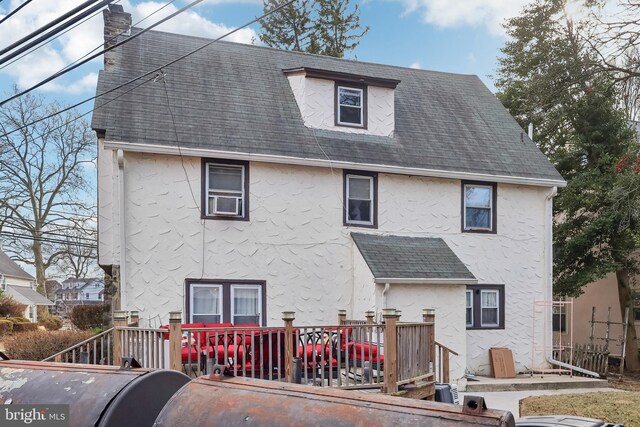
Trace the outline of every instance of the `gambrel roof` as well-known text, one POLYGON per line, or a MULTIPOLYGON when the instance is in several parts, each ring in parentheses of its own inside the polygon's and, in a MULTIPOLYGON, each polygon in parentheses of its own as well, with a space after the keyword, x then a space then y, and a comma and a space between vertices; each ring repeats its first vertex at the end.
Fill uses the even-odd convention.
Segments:
MULTIPOLYGON (((497 99, 476 76, 438 72, 361 62, 227 42, 216 43, 162 70, 165 74, 154 79, 152 75, 97 99, 96 106, 110 102, 94 112, 92 127, 105 135, 107 147, 156 152, 179 146, 183 155, 196 155, 209 151, 220 157, 302 164, 306 161, 333 162, 331 166, 364 165, 370 170, 379 170, 383 167, 426 171, 424 175, 461 178, 483 176, 496 181, 543 185, 565 185, 562 177, 497 99), (284 69, 307 68, 400 81, 395 90, 395 131, 388 137, 312 129, 305 126, 284 69)), ((151 31, 116 48, 114 67, 100 73, 97 90, 99 94, 173 60, 205 44, 210 40, 182 35, 151 31)), ((398 173, 410 173, 399 169, 398 173)))

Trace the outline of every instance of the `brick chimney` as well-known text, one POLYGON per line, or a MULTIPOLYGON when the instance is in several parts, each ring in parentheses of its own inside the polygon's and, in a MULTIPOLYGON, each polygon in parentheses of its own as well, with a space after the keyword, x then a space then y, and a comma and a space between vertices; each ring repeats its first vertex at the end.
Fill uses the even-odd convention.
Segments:
MULTIPOLYGON (((111 4, 108 9, 103 11, 104 25, 104 45, 105 49, 110 47, 117 43, 123 37, 128 37, 131 33, 132 18, 130 13, 126 13, 121 5, 115 5, 111 4), (121 33, 123 34, 119 37, 115 37, 121 33)), ((115 49, 104 54, 104 70, 110 70, 116 66, 120 56, 119 49, 115 49)))

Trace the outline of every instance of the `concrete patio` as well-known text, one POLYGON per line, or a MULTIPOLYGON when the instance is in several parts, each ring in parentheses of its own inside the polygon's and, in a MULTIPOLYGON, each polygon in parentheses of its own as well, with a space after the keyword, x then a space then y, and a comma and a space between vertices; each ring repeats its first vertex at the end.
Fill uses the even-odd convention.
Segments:
POLYGON ((474 377, 475 380, 468 379, 465 393, 491 392, 505 392, 535 390, 562 390, 602 388, 608 388, 608 381, 605 379, 599 379, 586 377, 572 376, 565 374, 561 375, 555 374, 521 374, 514 378, 495 378, 478 376, 474 377))

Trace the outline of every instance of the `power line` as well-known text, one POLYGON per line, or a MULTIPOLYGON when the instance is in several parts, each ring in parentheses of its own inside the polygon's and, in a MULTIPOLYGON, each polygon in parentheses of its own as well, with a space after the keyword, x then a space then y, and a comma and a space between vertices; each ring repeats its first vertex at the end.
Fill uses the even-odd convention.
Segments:
MULTIPOLYGON (((170 19, 176 16, 203 1, 204 0, 194 0, 193 2, 139 32, 107 48, 88 57, 81 61, 69 66, 67 66, 45 79, 25 90, 16 94, 1 102, 0 103, 0 107, 5 104, 36 89, 53 80, 79 67, 103 54, 120 46, 138 37, 170 19)), ((112 0, 104 0, 108 2, 112 0)))
MULTIPOLYGON (((217 38, 212 40, 197 48, 167 63, 114 87, 59 111, 21 126, 13 130, 0 135, 1 139, 34 124, 60 114, 81 105, 115 91, 136 81, 155 73, 188 57, 231 35, 242 29, 247 27, 263 19, 285 7, 295 2, 297 0, 290 0, 285 3, 242 25, 232 30, 217 38)), ((23 95, 19 94, 11 98, 0 103, 0 107, 16 97, 23 95)), ((95 107, 94 109, 84 114, 86 115, 100 107, 95 107)), ((154 78, 148 79, 145 83, 154 78)), ((107 105, 108 102, 100 106, 107 105)), ((76 120, 80 117, 72 120, 76 120)))
POLYGON ((31 240, 45 243, 58 244, 71 245, 84 248, 93 249, 97 248, 97 244, 89 244, 77 242, 71 242, 63 240, 51 238, 41 237, 35 237, 31 235, 25 234, 15 233, 3 231, 0 231, 0 236, 3 236, 18 239, 31 240))
MULTIPOLYGON (((51 231, 45 230, 41 230, 41 233, 57 237, 62 237, 72 239, 86 240, 92 242, 97 242, 96 238, 68 235, 70 234, 61 234, 54 231, 61 231, 59 230, 51 231)), ((33 230, 29 228, 22 225, 17 224, 5 223, 3 226, 10 228, 28 232, 33 234, 33 230)), ((71 228, 65 228, 68 229, 73 229, 71 228)), ((76 228, 75 230, 80 230, 76 228)))
POLYGON ((25 2, 20 5, 15 9, 3 18, 0 20, 0 24, 1 24, 6 20, 15 14, 24 7, 32 1, 33 0, 26 0, 25 2))
MULTIPOLYGON (((47 24, 8 46, 0 51, 0 55, 4 54, 23 44, 31 39, 55 26, 60 23, 91 5, 97 2, 99 0, 89 0, 75 8, 52 21, 47 24)), ((109 1, 107 0, 102 0, 102 2, 109 1)))

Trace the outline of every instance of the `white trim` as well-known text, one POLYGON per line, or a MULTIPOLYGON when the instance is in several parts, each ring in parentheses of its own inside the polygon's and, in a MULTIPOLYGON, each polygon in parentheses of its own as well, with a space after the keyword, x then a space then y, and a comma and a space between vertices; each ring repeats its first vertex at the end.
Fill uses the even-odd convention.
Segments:
MULTIPOLYGON (((245 212, 245 165, 239 165, 220 162, 206 162, 205 185, 206 196, 205 211, 205 216, 220 216, 243 217, 245 212), (240 169, 241 183, 241 191, 234 191, 214 189, 210 188, 210 184, 209 180, 210 172, 209 170, 210 166, 216 166, 231 169, 240 169), (217 212, 209 212, 209 202, 212 197, 215 199, 218 195, 211 193, 227 193, 231 195, 241 194, 239 198, 242 202, 240 212, 233 214, 229 214, 217 212)), ((237 206, 238 202, 236 199, 236 212, 238 211, 237 206)))
POLYGON ((346 223, 350 225, 374 225, 374 203, 376 203, 374 191, 374 177, 368 175, 346 174, 346 198, 345 202, 346 204, 344 208, 346 211, 346 223), (359 179, 367 179, 369 182, 369 199, 365 199, 353 198, 355 200, 370 201, 370 206, 369 213, 370 221, 354 220, 349 220, 349 201, 353 199, 350 196, 350 178, 359 179))
POLYGON ((262 298, 262 285, 240 284, 231 284, 230 304, 230 320, 235 326, 235 311, 234 296, 234 292, 236 288, 250 289, 258 289, 258 314, 257 312, 258 320, 258 324, 262 327, 262 314, 261 312, 263 303, 262 298))
POLYGON ((471 310, 471 322, 466 324, 467 327, 473 327, 474 325, 474 297, 473 290, 466 290, 465 293, 465 318, 466 316, 466 310, 470 308, 471 310), (466 301, 467 295, 470 295, 470 306, 466 306, 466 301))
POLYGON ((440 284, 463 285, 470 285, 479 283, 477 279, 467 279, 459 278, 461 279, 451 278, 382 278, 375 278, 374 283, 385 284, 440 284))
POLYGON ((480 327, 483 328, 490 328, 499 327, 500 323, 500 291, 497 289, 481 289, 480 292, 480 327), (496 323, 484 323, 482 317, 484 308, 489 309, 496 309, 496 323), (483 304, 483 294, 496 294, 496 307, 485 307, 483 304))
POLYGON ((464 200, 462 212, 463 216, 463 227, 465 231, 494 231, 493 228, 494 221, 493 216, 497 213, 493 212, 493 207, 494 199, 495 195, 493 190, 493 186, 487 185, 468 183, 463 185, 463 200, 464 200), (485 188, 489 189, 490 198, 489 201, 489 207, 479 206, 467 206, 466 189, 468 187, 485 188), (467 222, 466 211, 467 207, 478 209, 489 209, 489 227, 468 227, 467 222))
POLYGON ((364 127, 364 92, 362 88, 360 88, 344 85, 338 85, 337 90, 337 100, 336 98, 337 106, 337 124, 345 126, 351 126, 360 128, 364 127), (340 103, 340 90, 343 89, 360 92, 360 106, 354 106, 340 103), (358 123, 345 122, 341 121, 340 107, 344 106, 350 108, 360 108, 360 122, 358 123))
POLYGON ((385 165, 316 159, 266 154, 262 154, 205 149, 197 149, 182 147, 109 141, 105 141, 104 148, 114 150, 120 149, 132 152, 160 154, 195 157, 220 157, 232 160, 239 160, 281 164, 335 168, 399 174, 465 180, 489 181, 501 183, 547 187, 565 187, 567 183, 563 180, 556 180, 473 173, 385 165))
POLYGON ((189 291, 190 293, 190 304, 189 323, 194 323, 193 318, 194 315, 217 315, 221 318, 219 323, 223 323, 223 297, 224 299, 223 291, 224 293, 223 286, 220 284, 191 283, 189 291), (218 288, 219 293, 218 296, 218 313, 195 313, 194 298, 194 290, 197 288, 218 288))

